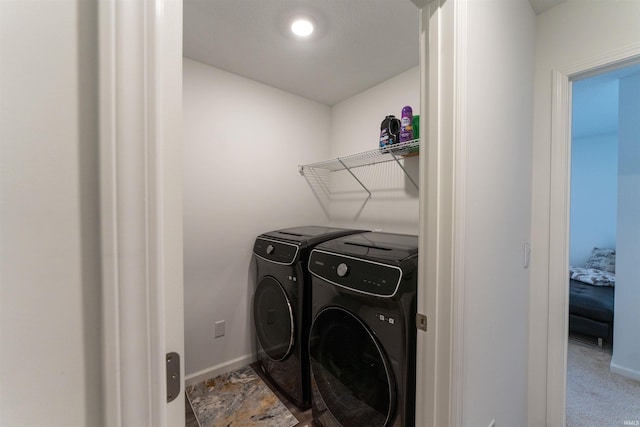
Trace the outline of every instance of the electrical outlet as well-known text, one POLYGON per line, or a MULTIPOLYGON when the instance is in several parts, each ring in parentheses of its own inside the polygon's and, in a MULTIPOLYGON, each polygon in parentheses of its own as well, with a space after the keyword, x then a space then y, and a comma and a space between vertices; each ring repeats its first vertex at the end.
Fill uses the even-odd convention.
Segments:
POLYGON ((219 321, 215 322, 215 338, 217 338, 221 337, 225 335, 225 321, 223 320, 221 321, 219 321))
POLYGON ((496 427, 496 424, 495 419, 493 419, 488 426, 489 427, 496 427))

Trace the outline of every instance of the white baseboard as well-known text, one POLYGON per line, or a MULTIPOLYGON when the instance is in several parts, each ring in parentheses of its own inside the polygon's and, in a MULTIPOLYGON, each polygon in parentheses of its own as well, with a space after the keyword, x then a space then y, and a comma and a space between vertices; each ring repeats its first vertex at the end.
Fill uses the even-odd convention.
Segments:
POLYGON ((224 374, 248 365, 258 360, 256 354, 248 354, 240 357, 191 374, 185 376, 185 385, 190 386, 214 377, 219 375, 224 374))
POLYGON ((610 371, 625 377, 633 379, 640 382, 640 372, 635 370, 620 366, 612 362, 610 365, 610 371))

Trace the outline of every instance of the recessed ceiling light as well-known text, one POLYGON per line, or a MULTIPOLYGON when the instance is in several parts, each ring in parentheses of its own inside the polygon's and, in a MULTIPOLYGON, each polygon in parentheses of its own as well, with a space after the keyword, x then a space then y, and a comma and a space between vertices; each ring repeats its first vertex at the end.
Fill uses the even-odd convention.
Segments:
POLYGON ((314 29, 314 25, 309 19, 305 18, 299 18, 294 20, 291 24, 291 31, 296 35, 302 37, 307 37, 313 33, 314 29))

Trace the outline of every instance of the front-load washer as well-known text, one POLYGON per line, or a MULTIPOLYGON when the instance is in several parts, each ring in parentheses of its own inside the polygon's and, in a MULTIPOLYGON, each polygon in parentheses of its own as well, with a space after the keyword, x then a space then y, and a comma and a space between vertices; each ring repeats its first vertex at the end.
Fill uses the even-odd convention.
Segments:
POLYGON ((418 237, 414 236, 374 232, 369 232, 332 240, 319 245, 310 253, 309 268, 312 278, 312 323, 309 340, 309 352, 311 368, 312 410, 314 421, 325 427, 412 427, 415 423, 415 406, 416 296, 418 265, 418 237))
POLYGON ((309 365, 307 344, 310 324, 310 280, 307 268, 310 250, 318 244, 331 239, 363 231, 346 229, 312 226, 304 226, 273 231, 262 234, 256 238, 253 251, 256 268, 256 285, 253 297, 253 310, 258 360, 262 370, 275 386, 281 390, 293 403, 302 408, 308 408, 310 404, 309 365))

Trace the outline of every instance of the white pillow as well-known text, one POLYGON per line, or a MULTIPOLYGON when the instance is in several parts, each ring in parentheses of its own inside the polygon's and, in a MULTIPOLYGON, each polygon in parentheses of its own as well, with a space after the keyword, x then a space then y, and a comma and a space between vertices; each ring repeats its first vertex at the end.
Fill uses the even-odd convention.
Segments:
POLYGON ((601 248, 594 247, 591 255, 584 267, 590 269, 595 269, 604 271, 612 273, 615 273, 615 259, 616 253, 615 249, 607 248, 603 249, 601 248))

